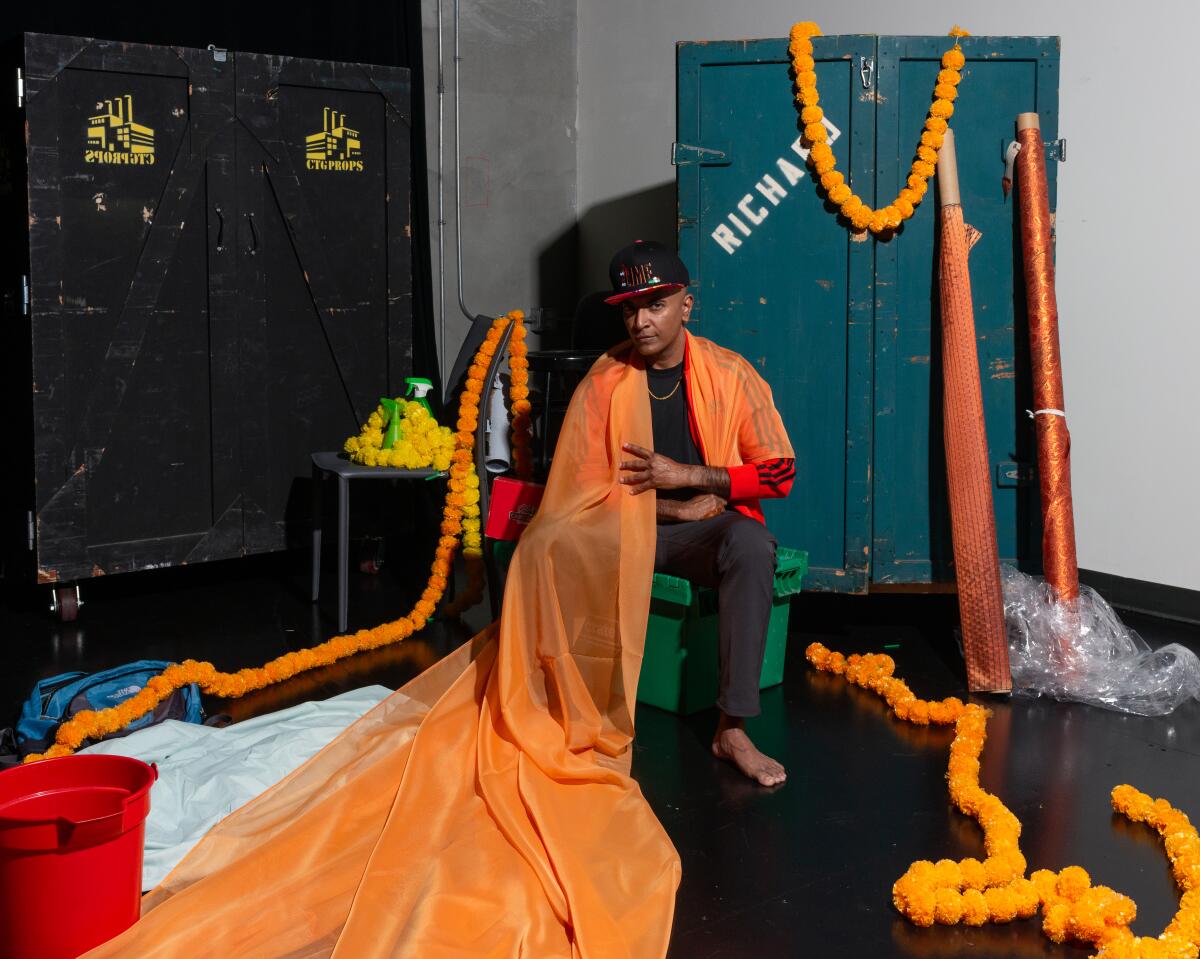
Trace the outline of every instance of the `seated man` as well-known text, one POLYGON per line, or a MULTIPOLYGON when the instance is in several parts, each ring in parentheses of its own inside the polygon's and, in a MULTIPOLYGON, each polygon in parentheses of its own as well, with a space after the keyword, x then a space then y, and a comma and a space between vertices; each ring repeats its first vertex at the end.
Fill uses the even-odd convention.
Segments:
POLYGON ((660 243, 640 240, 616 253, 609 270, 614 293, 606 302, 620 305, 635 350, 645 364, 655 450, 626 442, 621 482, 636 496, 655 489, 658 521, 655 570, 719 590, 719 722, 712 746, 715 755, 736 765, 746 775, 764 785, 778 785, 786 779, 783 766, 757 749, 744 730, 745 719, 759 714, 759 685, 772 600, 776 541, 765 527, 758 500, 788 495, 794 475, 794 459, 768 387, 744 358, 685 331, 695 298, 685 290, 690 279, 683 263, 660 243), (704 393, 709 418, 729 418, 739 411, 746 422, 727 424, 736 431, 737 463, 714 463, 706 455, 703 430, 696 415, 693 355, 702 350, 707 364, 733 371, 733 376, 711 377, 704 393), (721 391, 743 391, 743 397, 721 396, 721 391), (761 455, 772 442, 774 455, 761 455))

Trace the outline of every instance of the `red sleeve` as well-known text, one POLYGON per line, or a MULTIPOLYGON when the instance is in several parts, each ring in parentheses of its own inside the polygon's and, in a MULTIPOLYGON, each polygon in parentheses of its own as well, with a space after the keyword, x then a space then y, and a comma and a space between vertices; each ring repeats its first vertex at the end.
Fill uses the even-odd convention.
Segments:
POLYGON ((795 476, 794 459, 788 458, 776 458, 756 463, 732 467, 727 467, 730 477, 730 501, 787 497, 795 476))
POLYGON ((730 500, 737 501, 757 498, 759 483, 758 471, 755 464, 744 464, 739 466, 727 467, 730 478, 730 500))

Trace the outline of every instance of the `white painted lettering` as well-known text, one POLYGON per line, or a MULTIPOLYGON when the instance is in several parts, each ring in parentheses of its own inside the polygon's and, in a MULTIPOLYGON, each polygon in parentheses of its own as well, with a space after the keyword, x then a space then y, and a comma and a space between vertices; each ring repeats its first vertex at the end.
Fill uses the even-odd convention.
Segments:
MULTIPOLYGON (((733 254, 744 242, 730 226, 744 237, 750 237, 753 227, 761 224, 769 214, 770 208, 763 205, 754 209, 755 193, 748 193, 737 203, 736 212, 727 213, 727 223, 723 222, 711 233, 711 237, 729 254, 733 254), (738 213, 749 222, 750 227, 739 217, 738 213)), ((753 186, 758 194, 773 206, 779 206, 781 201, 789 195, 787 190, 772 174, 766 174, 753 186)), ((805 175, 806 171, 786 157, 779 157, 775 164, 779 173, 786 181, 789 187, 794 187, 805 175)), ((801 135, 790 146, 790 150, 803 161, 807 161, 811 151, 804 146, 804 139, 801 135)), ((825 116, 821 121, 829 134, 826 142, 832 144, 841 137, 841 131, 825 116)))
POLYGON ((787 197, 787 192, 773 177, 768 174, 763 177, 756 185, 756 190, 774 206, 778 206, 781 198, 787 197))
POLYGON ((804 177, 805 173, 802 169, 794 165, 784 158, 781 157, 776 161, 778 169, 785 178, 790 186, 794 186, 804 177))
POLYGON ((726 224, 722 223, 711 235, 716 242, 729 254, 733 254, 742 242, 726 224))
POLYGON ((751 231, 734 213, 729 213, 728 218, 739 230, 744 236, 750 236, 751 231))
POLYGON ((759 225, 766 217, 768 212, 765 207, 760 207, 757 211, 751 210, 750 205, 753 200, 752 194, 747 194, 742 199, 738 205, 738 210, 745 215, 752 225, 759 225))

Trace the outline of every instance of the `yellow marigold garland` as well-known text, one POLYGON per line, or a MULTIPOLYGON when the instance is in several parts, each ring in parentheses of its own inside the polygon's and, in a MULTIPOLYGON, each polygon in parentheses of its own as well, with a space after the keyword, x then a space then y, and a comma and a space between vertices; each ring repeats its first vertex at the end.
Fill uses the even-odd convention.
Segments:
POLYGON ((897 717, 920 724, 931 722, 956 723, 947 774, 951 799, 962 812, 976 819, 983 829, 987 859, 916 861, 892 887, 895 908, 918 926, 1006 922, 1043 912, 1043 932, 1056 944, 1074 939, 1099 947, 1094 959, 1196 959, 1200 952, 1200 836, 1186 815, 1161 798, 1156 800, 1125 784, 1112 789, 1112 808, 1135 822, 1145 822, 1161 834, 1177 885, 1183 890, 1178 912, 1160 937, 1136 937, 1129 928, 1137 913, 1133 900, 1105 886, 1093 886, 1085 869, 1071 865, 1058 872, 1042 869, 1025 878, 1026 861, 1019 848, 1020 822, 999 798, 985 791, 979 784, 980 758, 986 735, 987 709, 951 698, 936 704, 917 699, 903 682, 893 676, 895 662, 886 655, 841 655, 815 642, 806 649, 807 659, 818 669, 839 675, 884 697, 897 717))
MULTIPOLYGON (((517 410, 517 389, 526 391, 519 398, 527 401, 527 368, 522 311, 513 311, 495 320, 476 356, 460 401, 458 432, 454 433, 455 447, 449 458, 450 475, 439 539, 426 587, 409 614, 391 622, 331 639, 312 648, 290 652, 256 668, 243 669, 233 673, 218 672, 212 663, 190 660, 168 666, 163 673, 150 679, 142 690, 119 705, 100 711, 82 710, 58 727, 55 743, 44 753, 27 755, 25 762, 70 755, 85 742, 116 732, 150 711, 175 690, 195 683, 209 695, 231 699, 364 651, 402 641, 425 626, 445 591, 460 540, 468 563, 481 559, 479 480, 475 472, 472 450, 484 375, 505 328, 513 323, 512 360, 521 364, 513 370, 514 414, 517 410)), ((518 469, 529 469, 527 432, 529 424, 527 405, 514 420, 514 449, 525 450, 524 463, 518 462, 518 469)))
POLYGON ((828 132, 822 121, 825 115, 819 103, 812 37, 822 35, 819 26, 813 22, 800 22, 791 27, 789 49, 794 72, 795 98, 799 105, 804 137, 810 147, 809 162, 829 198, 857 230, 869 229, 874 235, 895 229, 911 216, 927 191, 929 178, 934 174, 939 151, 952 114, 965 60, 958 38, 970 35, 956 25, 948 34, 956 39, 953 46, 943 54, 931 104, 906 184, 892 202, 879 209, 873 209, 851 190, 842 173, 836 171, 836 160, 828 141, 828 132))

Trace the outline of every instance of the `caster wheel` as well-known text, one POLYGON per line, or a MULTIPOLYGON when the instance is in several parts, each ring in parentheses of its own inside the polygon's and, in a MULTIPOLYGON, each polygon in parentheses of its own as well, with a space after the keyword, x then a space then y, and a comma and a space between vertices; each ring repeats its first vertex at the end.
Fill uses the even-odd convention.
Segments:
POLYGON ((77 618, 79 610, 83 604, 80 594, 79 585, 59 585, 52 590, 50 607, 51 613, 57 617, 60 622, 67 623, 74 622, 77 618))

